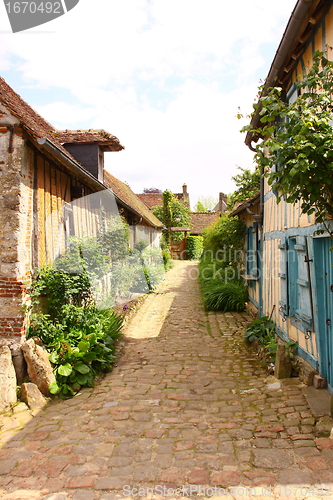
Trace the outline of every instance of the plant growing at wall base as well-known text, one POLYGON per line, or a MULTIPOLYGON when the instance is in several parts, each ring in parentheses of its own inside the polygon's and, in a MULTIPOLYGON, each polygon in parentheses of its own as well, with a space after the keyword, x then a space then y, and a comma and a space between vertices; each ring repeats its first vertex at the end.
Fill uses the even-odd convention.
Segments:
POLYGON ((224 312, 231 311, 235 311, 240 312, 245 310, 248 295, 247 288, 243 282, 236 282, 232 281, 228 282, 222 282, 215 280, 209 280, 207 281, 201 282, 203 299, 206 309, 214 311, 220 311, 224 312))
POLYGON ((122 324, 122 318, 116 315, 112 309, 102 311, 98 310, 91 296, 89 280, 85 276, 69 275, 49 267, 38 271, 37 276, 31 285, 32 311, 27 337, 38 336, 50 353, 50 360, 53 364, 56 381, 49 388, 51 393, 66 397, 70 396, 79 390, 81 386, 93 386, 94 378, 100 373, 110 370, 114 359, 115 341, 120 335, 122 324))
MULTIPOLYGON (((249 324, 247 329, 244 335, 245 339, 252 343, 256 338, 266 351, 269 357, 272 362, 275 362, 276 355, 278 343, 276 336, 275 329, 275 324, 268 316, 264 316, 254 320, 249 324)), ((290 359, 294 359, 294 350, 298 347, 298 343, 294 341, 284 342, 284 346, 289 355, 290 359)))
POLYGON ((278 204, 283 198, 289 203, 299 202, 302 212, 310 215, 314 214, 317 222, 323 222, 328 218, 333 218, 333 132, 332 128, 333 114, 333 62, 328 59, 325 52, 317 51, 314 55, 311 68, 306 74, 300 76, 295 85, 298 90, 298 97, 292 102, 287 102, 281 87, 271 87, 262 95, 263 87, 259 88, 259 101, 252 107, 259 113, 260 123, 259 128, 254 128, 250 125, 243 128, 242 132, 250 132, 255 139, 262 138, 261 142, 257 144, 255 158, 257 163, 264 171, 269 183, 277 194, 278 204))

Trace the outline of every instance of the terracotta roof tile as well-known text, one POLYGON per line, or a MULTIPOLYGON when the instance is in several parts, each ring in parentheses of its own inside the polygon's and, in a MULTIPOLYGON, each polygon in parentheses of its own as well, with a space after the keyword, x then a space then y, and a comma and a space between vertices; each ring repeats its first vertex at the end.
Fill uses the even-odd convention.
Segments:
POLYGON ((151 225, 155 227, 163 228, 165 226, 163 224, 151 211, 125 183, 116 178, 104 169, 104 182, 105 186, 112 190, 116 196, 126 204, 134 209, 151 225))
POLYGON ((135 195, 150 208, 151 208, 155 206, 162 206, 163 204, 163 194, 161 193, 144 193, 140 194, 135 195))
POLYGON ((34 139, 42 138, 46 138, 52 142, 64 152, 67 156, 71 156, 62 146, 60 142, 57 141, 54 135, 56 129, 43 118, 12 89, 2 77, 0 77, 0 102, 15 116, 19 119, 22 126, 34 139))
POLYGON ((54 134, 58 141, 62 143, 95 143, 99 144, 104 151, 119 151, 125 148, 119 142, 118 138, 102 129, 94 130, 93 128, 88 130, 68 130, 56 131, 54 134))
POLYGON ((221 213, 217 212, 192 212, 191 215, 191 224, 192 222, 191 234, 202 234, 205 228, 212 224, 214 222, 219 219, 221 213))

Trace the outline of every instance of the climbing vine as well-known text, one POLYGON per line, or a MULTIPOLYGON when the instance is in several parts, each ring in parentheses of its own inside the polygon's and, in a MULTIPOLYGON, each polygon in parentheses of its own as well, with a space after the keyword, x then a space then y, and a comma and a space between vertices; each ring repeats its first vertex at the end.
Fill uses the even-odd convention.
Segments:
POLYGON ((314 214, 317 222, 323 222, 328 218, 333 218, 333 62, 328 60, 326 52, 317 51, 314 55, 311 69, 299 78, 295 85, 298 96, 293 102, 288 102, 281 87, 270 87, 266 93, 262 95, 263 87, 259 87, 259 101, 253 105, 254 113, 259 112, 260 122, 259 128, 254 128, 251 124, 243 128, 242 132, 251 132, 254 138, 263 138, 256 146, 255 160, 264 171, 269 183, 277 194, 277 203, 283 198, 290 203, 300 202, 302 212, 308 214, 314 214))
POLYGON ((171 233, 170 228, 173 227, 185 227, 191 226, 191 221, 190 208, 188 204, 181 201, 176 198, 171 191, 165 190, 163 193, 163 206, 155 206, 152 210, 155 216, 162 221, 167 229, 163 233, 164 237, 164 241, 167 248, 169 247, 171 241, 181 241, 184 237, 184 232, 177 232, 171 233))

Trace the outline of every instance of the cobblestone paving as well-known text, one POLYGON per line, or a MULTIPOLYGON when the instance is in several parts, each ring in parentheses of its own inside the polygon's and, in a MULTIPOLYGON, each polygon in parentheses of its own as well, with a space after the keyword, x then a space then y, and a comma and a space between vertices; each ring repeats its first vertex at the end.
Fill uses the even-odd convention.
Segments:
POLYGON ((97 500, 200 497, 227 500, 245 498, 265 499, 270 498, 333 498, 333 439, 314 437, 314 420, 299 385, 284 385, 274 389, 256 356, 243 343, 242 334, 249 317, 244 313, 205 313, 201 303, 196 277, 196 265, 190 262, 177 262, 155 294, 149 295, 125 328, 126 339, 124 353, 117 365, 94 389, 85 390, 71 400, 52 403, 33 418, 19 408, 12 418, 3 419, 0 437, 0 498, 4 500, 97 500))

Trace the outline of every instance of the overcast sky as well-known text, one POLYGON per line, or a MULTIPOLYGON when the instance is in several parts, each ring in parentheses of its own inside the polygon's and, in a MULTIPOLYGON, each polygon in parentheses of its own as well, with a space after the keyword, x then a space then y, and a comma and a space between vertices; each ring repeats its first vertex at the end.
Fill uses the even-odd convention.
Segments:
POLYGON ((244 136, 238 132, 244 123, 236 119, 238 108, 250 113, 258 85, 266 76, 296 0, 232 0, 80 0, 77 6, 66 14, 46 24, 24 32, 12 34, 4 5, 0 4, 0 58, 1 76, 34 108, 55 127, 62 129, 102 128, 117 136, 126 149, 122 152, 105 154, 106 168, 138 193, 150 187, 181 192, 183 183, 187 183, 192 207, 200 196, 218 196, 219 192, 231 193, 235 186, 230 178, 237 173, 237 166, 253 169, 252 154, 244 144, 244 136))

